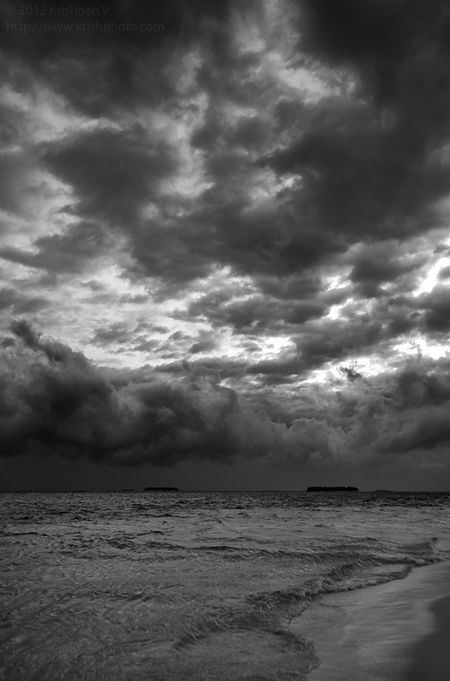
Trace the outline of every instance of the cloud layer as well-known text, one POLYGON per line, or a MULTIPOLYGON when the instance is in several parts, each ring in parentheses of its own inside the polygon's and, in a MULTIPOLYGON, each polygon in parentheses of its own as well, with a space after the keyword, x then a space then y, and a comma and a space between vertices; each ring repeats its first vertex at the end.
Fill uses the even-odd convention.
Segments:
POLYGON ((429 465, 425 451, 432 450, 435 464, 446 441, 445 402, 434 403, 428 385, 445 385, 450 307, 449 173, 450 59, 450 16, 446 2, 367 0, 248 2, 167 1, 159 3, 109 2, 102 17, 61 12, 66 5, 49 0, 40 5, 47 17, 19 17, 12 6, 1 9, 0 170, 0 331, 8 335, 12 320, 25 317, 28 323, 14 323, 15 339, 5 341, 6 365, 21 364, 21 385, 7 372, 5 453, 56 448, 67 455, 109 462, 170 464, 189 458, 267 457, 267 462, 321 462, 400 461, 413 455, 414 465, 429 465), (405 403, 400 386, 419 353, 423 358, 411 387, 424 390, 423 405, 405 403), (51 343, 31 327, 61 339, 51 343), (113 379, 102 366, 114 367, 121 375, 113 379))
POLYGON ((350 368, 343 367, 339 387, 305 391, 275 404, 271 391, 253 396, 220 386, 212 377, 186 368, 182 376, 165 376, 150 370, 143 372, 113 372, 96 367, 81 354, 58 342, 38 335, 24 320, 12 324, 12 336, 3 337, 1 358, 0 434, 2 441, 2 457, 57 454, 71 460, 88 460, 109 465, 132 466, 143 464, 168 467, 195 460, 241 464, 258 458, 266 465, 296 471, 305 469, 329 476, 353 471, 370 478, 370 470, 397 468, 412 475, 434 472, 438 480, 448 479, 450 471, 446 453, 450 438, 447 415, 450 404, 450 366, 417 360, 391 374, 369 381, 350 368))

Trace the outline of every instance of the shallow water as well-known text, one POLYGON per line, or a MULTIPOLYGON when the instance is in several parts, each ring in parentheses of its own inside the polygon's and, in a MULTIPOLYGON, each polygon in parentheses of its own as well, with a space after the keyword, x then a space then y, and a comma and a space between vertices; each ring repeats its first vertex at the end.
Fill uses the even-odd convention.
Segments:
POLYGON ((183 493, 39 494, 1 494, 0 499, 1 540, 0 643, 0 678, 6 681, 112 680, 167 679, 278 681, 305 678, 320 662, 308 631, 292 631, 288 625, 319 595, 387 581, 405 576, 412 567, 450 557, 450 494, 183 493))
MULTIPOLYGON (((423 640, 434 631, 435 623, 432 608, 434 601, 450 593, 450 560, 414 569, 404 580, 391 582, 353 592, 333 593, 316 602, 302 615, 291 622, 292 629, 298 634, 311 636, 321 664, 311 672, 310 681, 400 681, 411 679, 410 670, 423 640)), ((425 664, 419 675, 414 677, 418 681, 440 681, 440 662, 436 660, 436 665, 425 664)), ((450 669, 446 664, 444 678, 448 681, 450 669)))

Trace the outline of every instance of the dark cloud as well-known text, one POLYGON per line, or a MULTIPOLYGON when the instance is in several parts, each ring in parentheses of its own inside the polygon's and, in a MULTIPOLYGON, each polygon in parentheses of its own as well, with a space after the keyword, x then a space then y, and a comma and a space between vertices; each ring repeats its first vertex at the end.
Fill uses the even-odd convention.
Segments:
POLYGON ((422 466, 431 458, 431 452, 435 451, 440 453, 440 465, 443 472, 445 471, 449 438, 448 418, 444 416, 448 412, 450 396, 449 366, 447 361, 441 360, 434 363, 423 361, 403 369, 382 396, 389 407, 390 417, 386 422, 385 432, 380 434, 377 444, 381 451, 392 453, 423 452, 422 466))
POLYGON ((389 299, 387 304, 387 308, 383 309, 388 330, 392 337, 408 333, 419 328, 421 323, 421 314, 416 310, 417 302, 409 298, 400 296, 400 297, 389 299))
POLYGON ((349 70, 355 80, 355 93, 328 96, 315 105, 303 107, 287 102, 279 104, 280 133, 290 123, 291 140, 267 157, 265 162, 279 173, 294 173, 302 177, 302 191, 291 197, 301 215, 315 215, 316 225, 327 233, 327 252, 343 244, 368 239, 375 241, 394 236, 404 237, 427 229, 437 223, 431 212, 434 202, 448 192, 448 170, 440 160, 440 148, 447 140, 446 120, 449 114, 449 85, 444 73, 448 73, 449 56, 448 49, 449 16, 444 3, 372 1, 363 5, 352 0, 341 0, 337 3, 307 2, 302 5, 299 50, 315 56, 317 69, 322 62, 349 70), (296 116, 290 117, 289 105, 296 116))
POLYGON ((448 267, 445 267, 440 270, 438 275, 439 279, 446 279, 450 278, 450 266, 446 266, 448 267))
POLYGON ((230 326, 237 332, 264 332, 269 329, 275 330, 285 326, 301 324, 307 320, 320 317, 326 314, 327 306, 318 300, 290 300, 290 294, 287 301, 260 295, 255 295, 244 300, 231 300, 227 298, 229 292, 213 291, 204 295, 189 306, 187 313, 187 318, 205 317, 216 326, 230 326))
POLYGON ((448 446, 450 439, 450 426, 448 418, 448 407, 442 410, 428 410, 425 416, 421 416, 419 421, 412 426, 409 424, 401 431, 392 437, 388 446, 395 451, 424 450, 429 450, 441 446, 448 446))
POLYGON ((379 285, 393 282, 403 275, 412 271, 424 264, 424 257, 405 257, 399 244, 395 242, 387 242, 378 244, 368 244, 359 249, 354 258, 352 270, 350 274, 350 280, 358 285, 361 295, 368 297, 376 297, 383 292, 379 285))
POLYGON ((299 204, 294 193, 288 200, 274 199, 269 205, 253 206, 247 195, 249 169, 244 166, 237 171, 237 167, 227 164, 213 175, 216 188, 205 192, 202 212, 195 216, 200 223, 212 225, 205 244, 199 247, 204 254, 224 265, 231 265, 240 273, 256 276, 269 275, 284 277, 309 269, 330 254, 343 250, 343 244, 323 229, 309 209, 299 204), (223 195, 223 185, 228 183, 230 195, 223 195), (229 177, 235 178, 231 184, 229 177))
MULTIPOLYGON (((37 68, 36 53, 42 57, 41 72, 56 92, 87 107, 120 105, 136 107, 143 99, 175 118, 182 112, 195 109, 192 94, 206 93, 208 104, 205 119, 192 136, 191 147, 204 151, 205 179, 212 184, 193 204, 172 200, 171 206, 159 193, 160 182, 176 173, 179 162, 169 140, 152 140, 138 123, 118 130, 96 129, 48 146, 43 156, 55 175, 73 187, 82 219, 100 220, 121 228, 128 238, 135 265, 129 267, 130 276, 155 276, 179 286, 208 273, 215 262, 243 273, 260 276, 292 277, 347 249, 354 241, 409 235, 430 227, 432 204, 447 192, 449 174, 437 153, 446 133, 450 96, 446 75, 448 18, 441 3, 438 9, 420 0, 409 3, 372 0, 364 10, 353 0, 340 0, 336 4, 303 2, 299 6, 300 28, 296 59, 309 64, 313 74, 323 63, 350 69, 356 84, 354 91, 331 94, 311 103, 287 98, 285 89, 270 96, 272 82, 254 79, 257 54, 235 50, 231 18, 252 19, 257 26, 264 20, 262 8, 250 2, 245 13, 231 2, 212 7, 199 0, 189 5, 179 2, 153 3, 144 10, 135 3, 108 3, 108 20, 162 23, 166 29, 150 37, 135 31, 98 32, 95 42, 80 31, 78 36, 56 34, 52 42, 41 35, 26 43, 18 33, 7 37, 7 49, 27 60, 29 68, 37 68), (296 175, 296 182, 259 207, 248 195, 258 183, 258 172, 269 166, 277 176, 296 175), (171 54, 184 55, 192 47, 201 57, 190 91, 179 92, 174 81, 171 54), (229 117, 227 107, 240 104, 256 107, 256 114, 229 117), (159 207, 158 218, 144 219, 142 208, 154 199, 159 207)), ((377 294, 376 276, 364 279, 364 262, 354 265, 353 277, 365 295, 377 294)), ((385 277, 394 274, 385 264, 385 277)))
MULTIPOLYGON (((333 64, 351 65, 358 69, 361 76, 361 86, 365 91, 369 90, 379 106, 385 105, 398 95, 398 88, 402 95, 411 83, 406 83, 404 88, 399 87, 399 79, 406 63, 430 44, 445 45, 449 24, 448 8, 445 2, 429 4, 424 0, 370 0, 363 6, 355 0, 338 0, 331 4, 323 0, 307 0, 302 4, 307 13, 300 16, 304 30, 302 36, 303 47, 320 59, 324 59, 333 64)), ((424 85, 421 73, 418 84, 424 85)), ((434 77, 429 85, 434 86, 434 77)))
POLYGON ((167 346, 159 342, 158 340, 146 338, 145 336, 136 336, 132 345, 131 348, 133 351, 142 352, 148 352, 150 353, 156 350, 161 350, 167 346))
POLYGON ((216 382, 222 381, 231 377, 237 377, 241 378, 245 373, 247 362, 241 359, 236 360, 232 359, 216 357, 207 357, 207 358, 195 360, 191 359, 187 360, 171 362, 164 364, 158 365, 157 370, 162 373, 173 374, 175 375, 187 373, 198 376, 202 376, 213 377, 216 382))
POLYGON ((6 4, 0 10, 0 72, 5 85, 0 113, 0 189, 3 269, 0 307, 7 315, 48 314, 52 329, 66 323, 53 288, 60 282, 74 286, 82 340, 94 344, 96 354, 122 361, 134 352, 161 366, 117 373, 94 366, 82 355, 17 321, 2 342, 1 421, 5 453, 55 451, 65 456, 128 465, 146 462, 167 466, 194 457, 225 461, 258 455, 303 466, 385 465, 390 455, 420 467, 424 448, 438 457, 447 440, 447 365, 424 361, 390 374, 386 366, 404 366, 399 341, 443 342, 450 327, 448 268, 442 268, 433 291, 415 295, 427 267, 449 251, 444 242, 448 222, 450 85, 450 14, 446 3, 423 0, 306 0, 273 4, 168 0, 147 3, 110 1, 105 16, 72 16, 61 11, 73 5, 48 0, 49 27, 44 31, 10 30, 6 4), (62 31, 75 21, 161 25, 151 30, 62 31), (301 383, 314 369, 341 366, 341 376, 323 387, 301 383), (158 311, 154 319, 173 317, 166 328, 130 318, 148 301, 158 311), (101 279, 106 261, 128 285, 119 292, 101 279), (380 374, 369 379, 356 363, 360 355, 371 356, 380 374), (275 335, 284 341, 279 355, 267 354, 275 335), (11 274, 15 263, 29 267, 20 281, 11 274), (108 306, 109 325, 102 320, 101 306, 108 306))
POLYGON ((219 384, 215 375, 186 364, 177 378, 172 370, 164 374, 149 369, 145 372, 109 372, 98 369, 81 354, 36 332, 24 321, 16 321, 11 328, 16 340, 6 338, 1 351, 0 423, 3 456, 54 454, 71 459, 86 459, 110 465, 134 466, 143 463, 166 467, 197 458, 218 462, 227 462, 261 456, 267 464, 333 471, 386 464, 386 451, 396 456, 406 466, 420 468, 442 460, 442 447, 448 443, 449 429, 444 417, 450 401, 450 373, 448 364, 415 361, 393 374, 381 374, 372 380, 361 380, 358 372, 346 369, 349 377, 336 392, 326 387, 296 387, 295 396, 277 401, 269 392, 244 396, 219 384), (425 448, 431 451, 427 456, 417 455, 425 448))
POLYGON ((91 342, 97 345, 107 345, 111 343, 129 343, 131 334, 127 324, 120 322, 116 322, 105 328, 97 328, 91 340, 91 342))
POLYGON ((166 65, 172 61, 179 64, 185 50, 200 40, 214 42, 217 50, 224 41, 223 37, 230 12, 230 2, 207 3, 203 0, 193 0, 189 5, 179 0, 154 0, 144 6, 136 0, 109 0, 101 5, 72 5, 68 2, 43 1, 36 12, 23 16, 11 5, 3 5, 0 14, 0 34, 4 53, 10 61, 16 60, 16 73, 11 74, 18 84, 27 77, 25 69, 29 69, 52 89, 60 93, 74 106, 80 110, 95 116, 107 115, 113 108, 130 109, 143 103, 159 103, 163 97, 169 100, 177 95, 174 85, 175 67, 172 72, 166 65), (81 28, 73 29, 76 24, 81 28))
POLYGON ((252 148, 261 148, 266 138, 267 130, 267 124, 265 120, 257 116, 245 117, 240 118, 236 125, 234 132, 234 142, 239 145, 247 149, 252 148))
POLYGON ((159 194, 162 182, 174 176, 180 164, 176 149, 166 139, 152 140, 141 126, 136 125, 131 129, 119 131, 99 130, 79 135, 62 143, 48 145, 44 152, 46 164, 58 178, 71 185, 78 201, 77 210, 82 219, 91 223, 101 222, 126 237, 135 265, 130 265, 128 273, 131 278, 141 279, 146 276, 159 277, 168 282, 177 281, 176 289, 166 288, 166 295, 173 295, 185 281, 208 273, 214 263, 207 257, 210 249, 208 242, 202 246, 204 232, 200 225, 190 224, 173 216, 178 212, 176 202, 171 204, 159 194), (159 218, 146 218, 142 215, 150 201, 156 201, 160 208, 159 218))
POLYGON ((151 143, 144 129, 136 125, 133 129, 118 132, 110 130, 98 130, 79 135, 60 144, 49 145, 44 152, 46 163, 58 177, 72 185, 79 201, 78 210, 87 217, 104 219, 114 224, 124 220, 135 220, 144 200, 150 200, 160 182, 176 168, 176 162, 172 155, 170 146, 163 141, 151 143))
MULTIPOLYGON (((169 139, 151 137, 139 123, 119 129, 95 129, 46 147, 43 156, 54 175, 73 186, 81 219, 105 222, 125 233, 134 262, 128 265, 128 275, 134 278, 149 276, 161 278, 160 297, 172 296, 184 285, 209 273, 214 264, 229 266, 235 271, 268 280, 274 275, 285 281, 307 278, 315 264, 325 263, 357 241, 409 235, 429 228, 433 204, 447 192, 448 174, 437 153, 445 128, 428 124, 449 113, 447 90, 442 88, 444 33, 433 10, 417 0, 409 16, 403 1, 388 10, 380 0, 371 2, 366 14, 353 2, 341 0, 333 10, 323 3, 303 3, 301 39, 296 49, 299 62, 312 54, 311 72, 328 62, 352 69, 356 91, 324 96, 316 102, 301 102, 273 92, 269 80, 258 83, 253 74, 259 58, 250 51, 241 53, 235 49, 230 17, 239 17, 239 7, 226 3, 214 9, 196 1, 189 10, 182 2, 147 8, 143 15, 166 16, 165 23, 178 31, 189 25, 185 40, 178 35, 177 50, 185 51, 194 45, 200 60, 189 92, 155 85, 155 108, 176 120, 180 113, 197 110, 192 94, 207 94, 206 118, 193 133, 190 149, 203 151, 204 180, 210 184, 193 202, 174 197, 169 201, 160 192, 162 181, 176 176, 181 161, 169 139), (267 167, 280 179, 287 175, 295 181, 259 205, 249 196, 267 167), (258 114, 229 116, 229 106, 255 106, 258 114), (417 110, 415 99, 430 102, 431 111, 423 104, 411 127, 409 110, 417 110), (153 200, 158 208, 158 217, 144 218, 144 208, 153 200), (419 88, 414 83, 415 66, 420 67, 419 88), (427 97, 420 97, 423 88, 433 88, 427 97), (390 77, 401 79, 395 82, 395 89, 387 84, 390 77)), ((146 57, 152 65, 150 73, 172 74, 170 51, 175 49, 168 32, 151 44, 133 34, 101 36, 94 65, 87 80, 84 56, 73 47, 65 52, 58 42, 49 49, 54 64, 70 61, 80 80, 93 82, 100 98, 117 104, 120 99, 104 89, 122 80, 136 107, 136 97, 150 96, 138 91, 143 86, 146 57), (95 80, 97 64, 102 74, 103 89, 95 80), (118 48, 116 62, 112 47, 118 48)), ((376 296, 381 282, 398 274, 394 261, 371 263, 372 275, 366 266, 369 255, 354 264, 352 276, 363 296, 376 296)), ((265 13, 251 2, 246 14, 258 25, 265 13)), ((111 16, 137 13, 133 2, 125 10, 118 5, 109 10, 111 16)), ((62 84, 78 81, 67 76, 61 81, 53 79, 52 86, 68 98, 62 84)))
POLYGON ((248 372, 252 374, 261 374, 282 376, 297 375, 303 378, 312 370, 332 361, 344 359, 347 355, 358 355, 376 347, 378 352, 382 352, 382 342, 390 339, 392 332, 386 328, 381 320, 373 319, 368 315, 333 320, 327 319, 312 321, 303 328, 299 334, 292 334, 291 341, 296 346, 295 353, 288 349, 277 358, 258 362, 249 365, 248 372))
POLYGON ((189 354, 196 354, 213 351, 217 345, 217 339, 213 337, 210 333, 206 332, 202 332, 198 334, 198 339, 193 343, 189 349, 189 354))
POLYGON ((445 283, 437 283, 431 291, 414 297, 406 295, 393 298, 389 300, 388 309, 381 312, 385 314, 385 320, 389 319, 389 327, 393 334, 406 332, 412 329, 419 331, 428 336, 445 333, 450 327, 450 289, 445 283))
POLYGON ((301 356, 297 355, 294 356, 290 353, 282 353, 284 354, 276 359, 264 360, 251 364, 247 369, 247 374, 260 374, 274 377, 275 382, 285 382, 286 377, 295 375, 296 379, 306 373, 307 369, 307 363, 302 360, 301 356))
POLYGON ((441 406, 450 400, 450 377, 448 373, 448 366, 442 363, 444 369, 443 373, 439 373, 439 362, 435 367, 431 366, 427 372, 423 371, 421 366, 416 366, 408 367, 399 374, 395 390, 397 401, 402 410, 413 407, 420 407, 426 405, 433 407, 441 406))
POLYGON ((29 314, 40 310, 47 307, 51 304, 49 300, 41 296, 29 296, 12 288, 2 288, 0 291, 0 310, 10 310, 14 314, 29 314))
POLYGON ((322 287, 322 283, 319 277, 312 271, 307 271, 300 273, 296 273, 283 277, 277 277, 268 275, 255 277, 254 281, 262 293, 281 299, 298 299, 313 298, 321 292, 322 287))
POLYGON ((215 345, 213 341, 201 341, 194 343, 189 349, 190 354, 195 354, 207 351, 214 349, 215 345))
POLYGON ((22 203, 23 197, 22 193, 29 175, 29 161, 21 154, 15 153, 4 153, 0 155, 0 176, 2 179, 0 191, 0 204, 3 210, 13 213, 23 213, 23 208, 22 203))
POLYGON ((99 347, 104 347, 109 348, 116 347, 115 352, 120 353, 123 349, 132 352, 140 352, 151 353, 156 350, 160 351, 171 346, 170 340, 162 341, 154 337, 155 333, 159 334, 167 332, 165 327, 143 324, 131 324, 123 322, 115 322, 107 326, 97 328, 90 340, 91 343, 99 347))
POLYGON ((447 171, 428 161, 428 148, 417 150, 410 148, 410 141, 403 130, 397 131, 380 125, 373 110, 368 104, 339 97, 329 97, 318 104, 298 134, 299 140, 295 140, 286 148, 275 152, 266 162, 279 173, 294 173, 302 176, 303 182, 302 191, 291 198, 300 214, 306 216, 305 226, 314 218, 315 230, 327 234, 326 251, 338 250, 362 237, 380 240, 394 236, 402 237, 422 230, 431 224, 429 209, 431 204, 446 192, 448 181, 447 171))
POLYGON ((424 321, 426 329, 430 331, 445 332, 449 330, 450 326, 450 287, 443 285, 437 285, 432 291, 421 298, 418 304, 424 311, 424 321))
POLYGON ((213 460, 229 460, 240 454, 254 455, 267 446, 264 438, 258 432, 258 419, 255 414, 241 405, 235 392, 203 378, 197 380, 192 374, 181 380, 161 382, 155 374, 146 379, 110 380, 80 354, 57 342, 44 338, 23 321, 13 323, 11 329, 18 339, 14 346, 3 348, 0 408, 3 456, 12 456, 25 452, 43 453, 53 451, 70 458, 86 458, 110 464, 133 465, 146 462, 164 466, 191 458, 209 458, 213 460), (20 363, 20 374, 15 370, 20 363))
POLYGON ((30 267, 41 269, 57 273, 75 273, 83 270, 93 259, 102 256, 112 243, 106 232, 99 224, 94 222, 84 221, 69 227, 62 233, 41 237, 35 240, 33 244, 35 251, 29 251, 10 246, 0 249, 0 256, 4 259, 30 267))
MULTIPOLYGON (((405 39, 403 21, 408 11, 405 3, 390 12, 374 1, 366 14, 353 2, 340 2, 338 10, 327 10, 327 5, 313 5, 309 13, 311 20, 305 32, 305 13, 300 12, 302 40, 299 44, 299 61, 308 53, 315 54, 317 71, 324 60, 337 59, 350 69, 355 82, 355 91, 325 96, 317 102, 308 104, 282 99, 276 106, 275 126, 255 117, 238 123, 237 128, 256 125, 259 135, 248 139, 247 150, 256 148, 262 136, 275 149, 257 159, 239 153, 229 125, 217 105, 210 108, 206 122, 191 141, 209 153, 207 162, 208 176, 215 185, 204 196, 195 216, 197 220, 207 220, 211 227, 201 250, 241 271, 254 275, 272 272, 279 276, 308 269, 347 249, 353 243, 369 239, 374 242, 395 236, 403 239, 436 225, 433 204, 448 192, 448 172, 436 153, 447 136, 445 128, 430 126, 430 119, 446 120, 449 97, 442 90, 442 59, 447 63, 442 35, 428 32, 437 25, 435 11, 421 3, 407 19, 405 39), (260 209, 249 208, 245 192, 255 171, 255 165, 272 169, 281 177, 288 176, 291 186, 278 193, 277 199, 260 209), (428 89, 416 121, 410 121, 416 95, 414 75, 416 66, 420 66, 420 88, 428 89), (386 84, 392 64, 406 81, 394 91, 386 84), (369 31, 368 46, 360 45, 359 23, 362 35, 369 31), (355 38, 347 43, 347 32, 355 38), (372 68, 366 66, 372 54, 372 68), (436 50, 430 54, 430 43, 436 50)), ((377 291, 376 283, 367 281, 360 288, 371 296, 377 291)), ((354 279, 359 280, 361 267, 355 264, 354 279)), ((246 134, 240 134, 239 145, 246 144, 246 134)), ((388 279, 393 276, 395 266, 385 273, 388 279)), ((221 88, 214 95, 226 97, 221 88)))

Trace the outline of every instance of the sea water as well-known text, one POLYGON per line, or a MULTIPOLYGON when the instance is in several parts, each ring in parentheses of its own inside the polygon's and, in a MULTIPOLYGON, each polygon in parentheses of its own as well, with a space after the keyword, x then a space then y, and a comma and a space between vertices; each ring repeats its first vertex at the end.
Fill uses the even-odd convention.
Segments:
POLYGON ((305 679, 320 666, 320 659, 309 628, 296 625, 322 594, 346 591, 403 578, 415 567, 450 558, 450 494, 366 493, 148 493, 29 493, 0 495, 0 677, 1 681, 206 680, 286 681, 305 679))

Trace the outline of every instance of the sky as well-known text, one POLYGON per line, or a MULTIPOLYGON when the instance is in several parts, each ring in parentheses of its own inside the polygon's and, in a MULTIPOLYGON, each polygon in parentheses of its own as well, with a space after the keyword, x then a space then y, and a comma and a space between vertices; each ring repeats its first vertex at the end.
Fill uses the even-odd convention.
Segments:
POLYGON ((139 489, 151 485, 174 485, 184 489, 303 489, 309 485, 355 485, 363 489, 450 489, 450 231, 450 4, 445 0, 222 0, 169 0, 140 3, 135 0, 48 1, 30 6, 1 0, 0 15, 0 489, 139 489))

